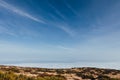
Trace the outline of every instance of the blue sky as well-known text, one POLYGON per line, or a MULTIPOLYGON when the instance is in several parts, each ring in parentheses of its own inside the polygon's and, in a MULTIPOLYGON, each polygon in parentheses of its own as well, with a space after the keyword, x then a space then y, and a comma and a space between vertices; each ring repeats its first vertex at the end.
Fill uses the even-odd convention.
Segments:
POLYGON ((120 61, 120 6, 120 0, 0 0, 0 55, 1 63, 4 62, 59 62, 112 62, 120 61))

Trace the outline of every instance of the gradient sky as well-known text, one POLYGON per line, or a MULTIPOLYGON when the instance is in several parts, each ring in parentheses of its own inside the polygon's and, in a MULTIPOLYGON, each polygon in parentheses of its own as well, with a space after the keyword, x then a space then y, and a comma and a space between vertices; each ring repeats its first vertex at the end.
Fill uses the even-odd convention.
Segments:
POLYGON ((119 62, 120 60, 120 0, 0 0, 0 62, 55 62, 115 62, 119 62))

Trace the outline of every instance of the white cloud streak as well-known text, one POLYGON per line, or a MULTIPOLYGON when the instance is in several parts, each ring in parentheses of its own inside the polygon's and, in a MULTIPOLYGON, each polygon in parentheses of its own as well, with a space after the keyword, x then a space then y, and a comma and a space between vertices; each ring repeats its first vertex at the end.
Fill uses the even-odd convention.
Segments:
POLYGON ((61 18, 65 20, 66 19, 64 15, 57 9, 50 3, 49 2, 49 6, 53 9, 55 10, 56 14, 60 16, 61 18))
MULTIPOLYGON (((58 29, 59 28, 68 34, 73 37, 75 35, 73 30, 72 30, 66 26, 62 25, 57 25, 58 29)), ((51 8, 53 8, 57 14, 65 20, 66 19, 64 15, 59 11, 51 4, 50 3, 51 8)), ((71 9, 73 13, 77 15, 77 14, 67 2, 66 5, 69 9, 71 9)))
POLYGON ((73 30, 72 30, 65 26, 59 26, 60 30, 61 29, 71 36, 74 36, 74 34, 73 30))
POLYGON ((4 34, 12 36, 17 37, 17 35, 15 33, 4 27, 3 28, 0 24, 0 34, 4 34))
POLYGON ((2 0, 0 0, 0 6, 1 6, 11 11, 24 17, 28 18, 32 20, 40 23, 44 23, 45 25, 45 22, 44 21, 39 19, 35 17, 34 17, 28 13, 21 10, 17 8, 16 8, 13 6, 2 0))
MULTIPOLYGON (((4 8, 9 10, 15 13, 20 15, 21 16, 25 17, 37 22, 42 23, 46 23, 44 21, 34 17, 31 15, 17 8, 16 8, 13 6, 2 0, 0 0, 0 6, 4 7, 4 8)), ((71 36, 74 36, 74 32, 72 30, 65 26, 61 25, 54 25, 65 32, 71 36)), ((52 4, 48 4, 52 7, 50 8, 53 8, 58 15, 62 18, 65 19, 65 16, 58 11, 52 4)), ((8 32, 7 30, 6 32, 8 32)))
POLYGON ((66 23, 65 22, 61 23, 50 22, 50 24, 59 29, 63 31, 69 35, 69 36, 74 37, 75 35, 75 31, 71 29, 69 25, 66 23))
POLYGON ((68 9, 69 8, 72 12, 73 13, 77 16, 79 17, 80 16, 76 10, 75 12, 75 8, 74 10, 71 5, 67 2, 64 0, 64 2, 68 9))
MULTIPOLYGON (((0 35, 5 35, 15 37, 20 37, 21 36, 23 38, 35 37, 39 37, 39 33, 34 31, 27 28, 21 28, 23 27, 17 28, 17 31, 16 31, 10 27, 10 29, 5 23, 2 24, 3 23, 0 23, 0 35), (6 25, 3 25, 4 24, 5 24, 6 25)), ((14 26, 18 26, 16 25, 11 25, 14 26)), ((1 20, 0 19, 0 21, 1 21, 1 20)))

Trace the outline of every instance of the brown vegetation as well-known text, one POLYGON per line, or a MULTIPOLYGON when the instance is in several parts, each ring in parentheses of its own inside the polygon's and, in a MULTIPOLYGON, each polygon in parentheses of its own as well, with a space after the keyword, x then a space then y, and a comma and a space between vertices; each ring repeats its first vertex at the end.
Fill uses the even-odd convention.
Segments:
POLYGON ((62 69, 54 69, 40 68, 36 68, 24 67, 8 66, 0 66, 0 80, 16 80, 17 77, 17 80, 120 80, 120 70, 108 69, 91 68, 88 67, 87 69, 87 67, 79 68, 62 69), (9 78, 11 79, 6 79, 9 78), (22 79, 19 79, 20 78, 22 79))

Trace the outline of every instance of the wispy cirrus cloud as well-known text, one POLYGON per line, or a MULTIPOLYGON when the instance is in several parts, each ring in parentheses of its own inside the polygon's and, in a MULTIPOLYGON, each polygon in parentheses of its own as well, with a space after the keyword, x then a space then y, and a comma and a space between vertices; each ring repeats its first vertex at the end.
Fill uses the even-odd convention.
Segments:
POLYGON ((13 6, 10 4, 2 0, 0 0, 0 6, 4 7, 4 8, 9 10, 15 13, 20 15, 21 16, 25 17, 37 22, 42 23, 46 23, 44 21, 33 16, 28 13, 23 11, 19 9, 14 6, 13 6))
MULTIPOLYGON (((4 7, 4 8, 9 10, 19 15, 30 19, 37 22, 42 23, 46 23, 44 21, 33 16, 28 13, 23 11, 19 9, 14 6, 13 6, 10 4, 2 0, 0 0, 0 6, 4 7)), ((71 36, 74 36, 74 34, 73 30, 72 30, 68 27, 67 26, 62 24, 63 25, 52 23, 52 25, 53 25, 64 31, 66 33, 71 36)), ((64 15, 51 4, 49 2, 49 6, 55 10, 56 14, 60 16, 61 18, 65 20, 66 19, 64 15)), ((4 31, 7 32, 9 31, 4 31)), ((55 18, 57 18, 56 16, 55 18)))
POLYGON ((74 31, 69 28, 66 26, 60 25, 62 26, 58 26, 58 27, 68 34, 73 37, 75 35, 74 31))
POLYGON ((70 9, 72 13, 79 17, 80 16, 76 10, 74 9, 73 8, 66 0, 64 0, 64 2, 66 6, 66 7, 70 9))
POLYGON ((39 37, 39 32, 35 32, 34 30, 31 30, 27 28, 23 27, 17 28, 17 30, 13 29, 11 29, 15 26, 18 26, 14 24, 12 25, 11 26, 8 22, 7 24, 3 23, 2 22, 0 19, 0 36, 3 35, 7 36, 16 37, 26 38, 33 37, 31 38, 35 37, 39 37))
POLYGON ((50 26, 51 25, 61 30, 67 34, 72 37, 74 37, 76 34, 74 30, 70 28, 70 25, 64 22, 59 23, 57 22, 50 22, 50 26))
POLYGON ((66 18, 55 6, 50 3, 49 2, 49 6, 53 9, 54 9, 54 10, 58 16, 59 15, 62 19, 66 20, 66 18))
POLYGON ((0 34, 3 34, 12 36, 16 37, 17 35, 13 32, 6 28, 1 25, 0 26, 0 34))

